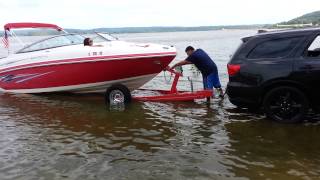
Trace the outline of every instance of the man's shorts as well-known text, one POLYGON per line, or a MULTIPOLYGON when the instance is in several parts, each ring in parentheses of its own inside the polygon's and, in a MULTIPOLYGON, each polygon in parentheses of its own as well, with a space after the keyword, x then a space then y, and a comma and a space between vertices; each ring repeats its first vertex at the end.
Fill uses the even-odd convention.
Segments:
POLYGON ((221 88, 221 84, 219 78, 218 73, 212 73, 207 76, 204 76, 203 79, 204 89, 213 89, 213 87, 216 88, 221 88))

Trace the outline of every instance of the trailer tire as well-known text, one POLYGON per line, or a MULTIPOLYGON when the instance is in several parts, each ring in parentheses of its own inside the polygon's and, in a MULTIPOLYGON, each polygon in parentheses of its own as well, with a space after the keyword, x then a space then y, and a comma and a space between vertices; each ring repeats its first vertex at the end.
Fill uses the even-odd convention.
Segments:
POLYGON ((126 103, 124 104, 130 103, 132 99, 130 91, 127 87, 121 84, 117 84, 113 85, 106 90, 105 96, 105 100, 107 104, 113 104, 126 103))

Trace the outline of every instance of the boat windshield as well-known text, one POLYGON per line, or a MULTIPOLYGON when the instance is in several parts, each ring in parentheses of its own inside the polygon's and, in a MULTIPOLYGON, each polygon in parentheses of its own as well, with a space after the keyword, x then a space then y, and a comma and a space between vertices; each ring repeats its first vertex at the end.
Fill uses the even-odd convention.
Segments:
POLYGON ((66 34, 62 35, 56 36, 49 38, 45 39, 32 44, 24 48, 17 52, 18 53, 30 52, 35 51, 53 48, 65 46, 80 44, 82 44, 84 40, 84 37, 80 35, 76 34, 66 34))
POLYGON ((114 41, 118 40, 118 38, 111 35, 112 34, 104 33, 95 33, 95 35, 91 37, 94 41, 95 42, 97 43, 102 42, 110 41, 114 41))

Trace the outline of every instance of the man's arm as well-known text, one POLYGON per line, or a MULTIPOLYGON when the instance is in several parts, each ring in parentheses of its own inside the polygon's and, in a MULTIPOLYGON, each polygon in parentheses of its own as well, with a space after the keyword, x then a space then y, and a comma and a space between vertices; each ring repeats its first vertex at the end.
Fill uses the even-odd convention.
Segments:
POLYGON ((175 67, 189 64, 192 64, 190 61, 184 60, 182 61, 181 61, 175 64, 170 68, 168 69, 174 69, 175 67))

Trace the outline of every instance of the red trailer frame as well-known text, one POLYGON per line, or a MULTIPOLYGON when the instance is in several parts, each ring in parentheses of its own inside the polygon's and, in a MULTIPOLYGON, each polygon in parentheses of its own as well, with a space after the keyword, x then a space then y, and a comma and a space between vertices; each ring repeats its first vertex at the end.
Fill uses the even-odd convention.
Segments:
POLYGON ((213 90, 201 90, 192 92, 186 91, 178 91, 177 88, 178 81, 182 74, 173 70, 168 71, 175 75, 174 80, 171 87, 171 90, 149 90, 151 91, 155 91, 160 93, 162 95, 150 96, 134 96, 133 99, 139 101, 192 101, 196 99, 203 99, 213 97, 213 90))

